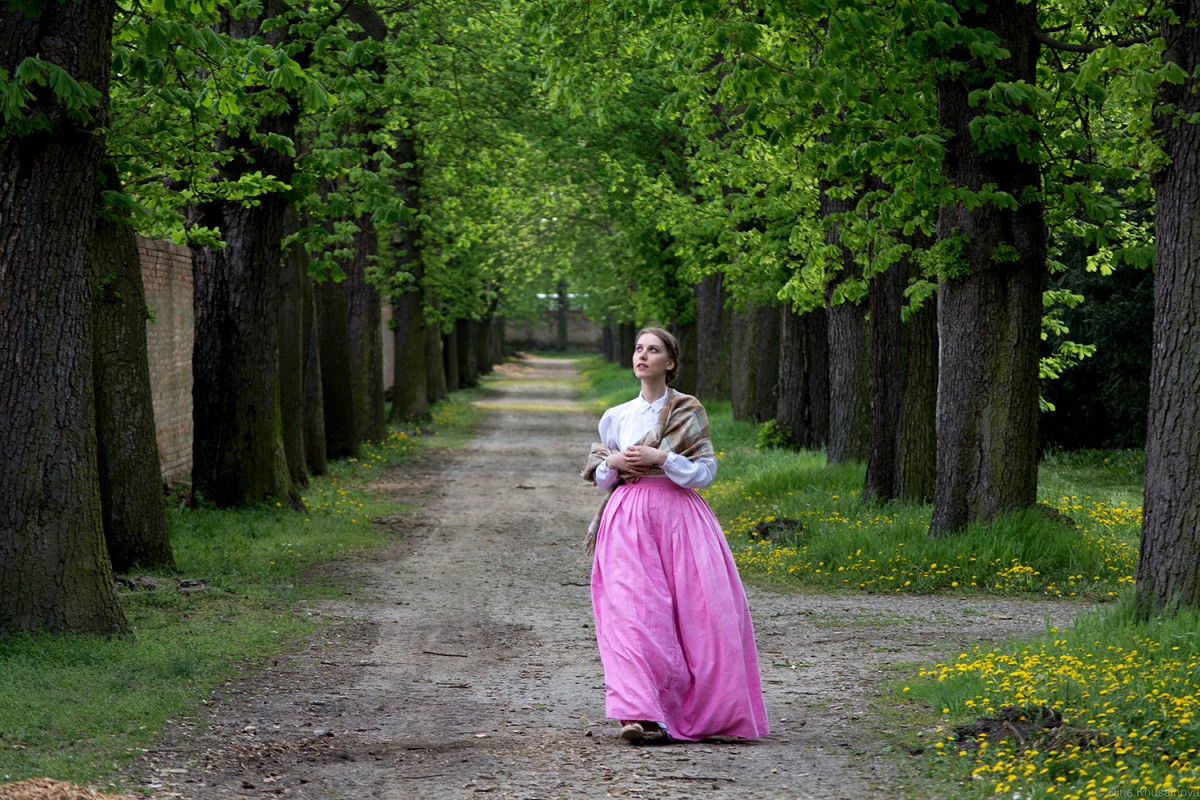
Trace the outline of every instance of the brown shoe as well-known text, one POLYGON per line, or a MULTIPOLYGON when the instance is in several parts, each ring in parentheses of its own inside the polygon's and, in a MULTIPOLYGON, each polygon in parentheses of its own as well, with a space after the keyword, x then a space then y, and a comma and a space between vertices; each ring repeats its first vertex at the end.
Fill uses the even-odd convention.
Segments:
POLYGON ((639 742, 644 738, 645 731, 642 725, 638 722, 626 721, 622 721, 622 727, 619 735, 621 739, 632 743, 639 742))

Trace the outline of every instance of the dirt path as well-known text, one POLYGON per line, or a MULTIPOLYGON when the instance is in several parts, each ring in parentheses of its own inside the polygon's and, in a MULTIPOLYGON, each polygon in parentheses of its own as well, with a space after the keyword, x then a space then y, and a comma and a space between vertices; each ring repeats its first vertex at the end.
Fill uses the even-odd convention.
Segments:
POLYGON ((949 657, 979 642, 1040 633, 1048 621, 1065 625, 1080 609, 1079 604, 890 596, 791 596, 751 589, 772 735, 757 742, 632 747, 616 741, 614 724, 604 719, 602 674, 594 643, 582 533, 600 495, 576 477, 597 420, 572 400, 577 373, 570 362, 532 358, 502 367, 483 406, 486 417, 473 447, 391 474, 386 490, 419 509, 393 523, 403 531, 396 546, 366 565, 347 601, 316 610, 336 619, 312 647, 214 694, 207 726, 182 725, 135 777, 163 798, 289 797, 334 800, 485 797, 504 798, 862 798, 887 796, 909 768, 869 710, 893 664, 949 657))

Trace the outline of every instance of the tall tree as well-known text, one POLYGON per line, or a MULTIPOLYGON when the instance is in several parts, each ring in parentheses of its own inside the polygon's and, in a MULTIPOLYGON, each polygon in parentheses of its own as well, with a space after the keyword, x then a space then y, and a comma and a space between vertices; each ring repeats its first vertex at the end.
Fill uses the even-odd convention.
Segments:
MULTIPOLYGON (((147 308, 135 233, 126 216, 107 208, 98 215, 91 251, 96 294, 93 345, 100 486, 106 546, 115 572, 125 572, 135 566, 149 568, 173 566, 157 442, 147 344, 147 308)), ((106 180, 116 180, 113 171, 104 169, 106 180)))
POLYGON ((102 532, 92 368, 93 288, 90 254, 107 116, 114 0, 97 0, 85 3, 8 3, 0 11, 0 83, 7 98, 0 134, 0 327, 0 484, 0 631, 39 631, 118 634, 129 629, 116 598, 102 532))
MULTIPOLYGON (((300 112, 299 100, 293 92, 264 85, 253 92, 263 116, 218 134, 215 150, 227 155, 219 167, 219 179, 234 185, 241 176, 254 173, 269 176, 275 183, 248 203, 238 196, 219 195, 203 201, 196 210, 195 224, 221 233, 225 246, 201 245, 193 247, 196 328, 193 358, 193 487, 198 494, 220 506, 246 505, 276 496, 299 504, 299 495, 288 469, 281 433, 278 352, 279 274, 282 262, 288 198, 285 192, 295 173, 294 139, 300 112)), ((233 39, 265 41, 272 46, 280 46, 288 32, 286 2, 271 0, 259 14, 225 15, 224 28, 233 39)))
POLYGON ((1161 609, 1200 608, 1200 341, 1197 337, 1197 321, 1200 316, 1200 273, 1196 268, 1200 255, 1200 130, 1200 1, 1176 0, 1168 4, 1162 31, 1166 46, 1162 58, 1169 71, 1161 92, 1157 118, 1168 163, 1153 176, 1157 199, 1157 272, 1155 280, 1155 320, 1146 457, 1142 536, 1136 588, 1137 605, 1143 617, 1161 609))
MULTIPOLYGON (((422 420, 430 418, 430 401, 442 399, 436 385, 431 389, 430 368, 437 365, 440 373, 441 358, 440 351, 431 359, 430 343, 436 340, 426 332, 430 327, 426 315, 423 283, 424 271, 421 258, 418 216, 413 214, 401 223, 391 248, 391 257, 396 261, 392 276, 404 275, 410 278, 389 291, 393 320, 394 363, 391 418, 395 420, 413 419, 422 420)), ((418 210, 420 193, 417 146, 410 131, 398 130, 392 136, 399 166, 396 186, 398 199, 409 209, 418 210)))
POLYGON ((780 353, 780 312, 778 306, 769 304, 756 304, 732 313, 731 356, 735 367, 732 371, 732 406, 735 419, 764 422, 776 416, 780 353))
POLYGON ((798 448, 817 450, 825 447, 828 437, 829 415, 829 356, 827 310, 822 306, 805 313, 798 313, 789 307, 782 308, 780 327, 780 352, 776 422, 788 443, 798 448))
POLYGON ((1039 52, 1036 2, 998 0, 982 5, 965 2, 953 5, 959 32, 970 39, 970 47, 959 37, 948 38, 937 55, 939 123, 949 134, 943 171, 958 198, 940 209, 937 225, 940 366, 937 408, 938 456, 935 503, 930 532, 936 536, 955 532, 970 524, 1036 503, 1038 382, 1042 281, 1046 266, 1046 232, 1040 195, 1040 168, 1029 141, 1033 131, 1032 93, 1015 89, 1006 95, 1007 112, 1023 122, 1015 131, 996 114, 1000 109, 979 101, 999 88, 1028 87, 1035 83, 1039 52))
MULTIPOLYGON (((871 426, 870 346, 864 298, 831 284, 828 290, 829 406, 829 426, 826 456, 831 464, 867 460, 871 426)), ((853 199, 834 195, 832 187, 823 187, 821 203, 822 216, 827 220, 826 245, 840 254, 840 270, 850 277, 861 278, 862 270, 850 249, 841 242, 840 221, 855 205, 853 199)))

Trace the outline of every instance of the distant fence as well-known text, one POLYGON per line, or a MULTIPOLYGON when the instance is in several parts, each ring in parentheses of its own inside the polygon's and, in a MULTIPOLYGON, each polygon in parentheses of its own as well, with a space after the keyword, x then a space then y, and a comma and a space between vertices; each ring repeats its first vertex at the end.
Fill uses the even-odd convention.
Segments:
MULTIPOLYGON (((558 348, 558 312, 550 309, 540 320, 532 321, 506 320, 506 345, 511 349, 533 349, 546 350, 558 348)), ((567 349, 600 352, 602 345, 602 329, 584 316, 581 312, 573 310, 568 312, 567 327, 567 349)))

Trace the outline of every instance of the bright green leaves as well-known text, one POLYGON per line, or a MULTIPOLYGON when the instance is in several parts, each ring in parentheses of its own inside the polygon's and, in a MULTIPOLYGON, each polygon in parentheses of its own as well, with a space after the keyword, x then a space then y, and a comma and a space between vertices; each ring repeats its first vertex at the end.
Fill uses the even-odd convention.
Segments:
POLYGON ((19 62, 11 75, 0 68, 0 135, 22 136, 51 129, 50 114, 59 111, 74 123, 83 126, 92 123, 92 113, 99 101, 99 94, 94 87, 78 81, 58 65, 35 56, 29 56, 19 62))

